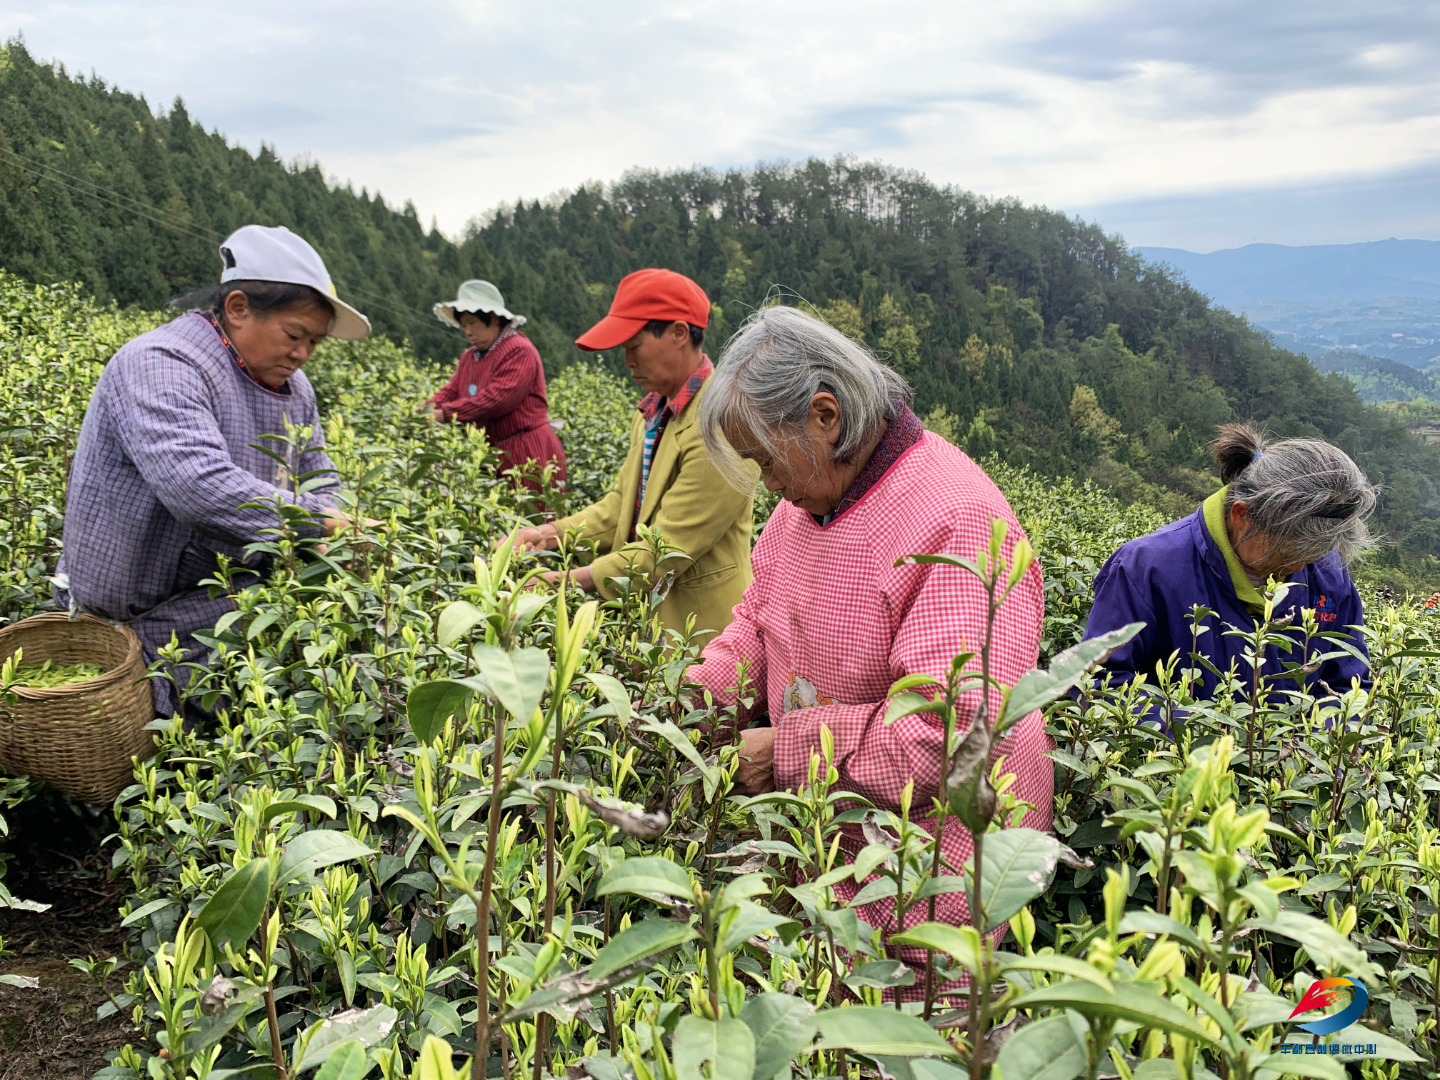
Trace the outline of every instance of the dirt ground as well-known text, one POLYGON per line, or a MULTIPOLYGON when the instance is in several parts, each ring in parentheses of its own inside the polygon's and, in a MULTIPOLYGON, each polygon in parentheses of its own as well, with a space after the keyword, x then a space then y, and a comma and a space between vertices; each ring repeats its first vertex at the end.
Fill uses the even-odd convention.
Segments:
MULTIPOLYGON (((15 897, 54 905, 44 914, 0 909, 0 934, 10 955, 0 958, 0 973, 37 977, 41 986, 30 990, 0 984, 0 1080, 86 1080, 106 1063, 105 1054, 134 1039, 125 1020, 113 1016, 97 1023, 94 1012, 107 998, 88 976, 69 965, 69 958, 122 956, 123 940, 117 909, 124 896, 123 883, 108 881, 111 848, 100 841, 115 828, 108 811, 96 813, 50 795, 5 812, 11 835, 0 843, 0 851, 10 856, 3 881, 15 897)), ((110 992, 119 992, 125 973, 124 968, 110 978, 110 992)))

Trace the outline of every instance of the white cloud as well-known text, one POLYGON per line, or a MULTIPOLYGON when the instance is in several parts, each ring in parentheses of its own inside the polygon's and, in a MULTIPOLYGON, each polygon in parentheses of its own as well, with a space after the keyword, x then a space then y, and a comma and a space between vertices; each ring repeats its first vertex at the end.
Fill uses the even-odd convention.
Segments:
POLYGON ((0 32, 23 28, 31 52, 144 93, 155 107, 183 94, 192 114, 253 149, 263 138, 285 157, 310 154, 334 175, 416 206, 451 232, 488 207, 640 167, 741 166, 763 159, 858 154, 921 170, 937 181, 1068 209, 1368 179, 1440 161, 1440 24, 1431 8, 1416 5, 1301 2, 1167 4, 1064 0, 797 4, 783 0, 517 4, 424 0, 413 4, 251 2, 245 8, 205 12, 168 0, 139 5, 41 2, 0 14, 0 32))

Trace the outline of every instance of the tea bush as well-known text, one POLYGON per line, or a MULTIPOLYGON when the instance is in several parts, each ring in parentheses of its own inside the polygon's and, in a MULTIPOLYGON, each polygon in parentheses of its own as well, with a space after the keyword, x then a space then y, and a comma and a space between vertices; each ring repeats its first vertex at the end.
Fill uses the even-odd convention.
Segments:
POLYGON ((65 478, 90 392, 105 362, 122 343, 164 321, 157 314, 105 308, 84 297, 78 285, 35 286, 0 270, 0 429, 0 468, 7 494, 0 527, 0 624, 32 613, 51 592, 47 577, 58 558, 65 478))
MULTIPOLYGON (((158 751, 116 801, 115 870, 130 886, 122 917, 133 936, 126 956, 76 959, 97 977, 124 980, 100 1017, 122 1012, 134 1038, 100 1076, 152 1078, 554 1076, 600 1080, 737 1080, 858 1075, 906 1080, 1096 1080, 1262 1080, 1285 1072, 1339 1080, 1347 1065, 1369 1080, 1436 1072, 1440 869, 1440 652, 1429 624, 1408 608, 1370 611, 1375 685, 1323 700, 1268 689, 1282 671, 1235 672, 1220 699, 1194 700, 1198 666, 1181 657, 1142 686, 1100 693, 1082 688, 1103 643, 1078 646, 1094 570, 1116 545, 1161 523, 1090 489, 995 467, 1047 573, 1046 669, 1028 674, 975 731, 957 730, 959 696, 976 686, 978 664, 958 663, 943 686, 896 685, 888 715, 933 710, 949 731, 946 802, 878 813, 841 792, 831 746, 816 754, 805 789, 747 799, 733 793, 735 711, 710 707, 685 680, 694 645, 662 636, 651 616, 666 587, 635 580, 610 604, 526 588, 535 574, 572 556, 516 557, 495 545, 536 508, 495 475, 483 438, 415 415, 431 381, 403 350, 384 342, 326 345, 311 371, 351 508, 384 525, 322 551, 278 526, 265 546, 276 567, 209 635, 216 661, 192 686, 220 713, 213 728, 157 722, 158 751), (1033 707, 1047 707, 1056 747, 1057 837, 1001 826, 1015 807, 988 744, 1033 707), (921 923, 896 940, 928 951, 924 969, 906 967, 833 887, 850 877, 865 883, 855 900, 892 896, 911 909, 948 890, 969 893, 972 926, 921 923), (1297 997, 1319 979, 1341 975, 1368 988, 1367 1018, 1319 1041, 1286 1027, 1297 997), (922 820, 974 835, 980 872, 942 864, 922 820), (1135 723, 1158 708, 1173 739, 1135 723), (864 838, 857 855, 840 851, 841 831, 864 838)), ((107 348, 152 322, 2 281, 3 330, 8 400, 4 466, 27 500, 6 522, 6 615, 16 618, 45 607, 73 434, 107 348)), ((569 368, 551 384, 578 498, 593 497, 623 457, 633 395, 597 369, 569 368)), ((998 541, 972 564, 933 571, 979 574, 997 605, 1009 579, 998 541)), ((1282 627, 1280 590, 1250 634, 1256 656, 1282 627)), ((1295 665, 1335 647, 1307 612, 1295 665)))

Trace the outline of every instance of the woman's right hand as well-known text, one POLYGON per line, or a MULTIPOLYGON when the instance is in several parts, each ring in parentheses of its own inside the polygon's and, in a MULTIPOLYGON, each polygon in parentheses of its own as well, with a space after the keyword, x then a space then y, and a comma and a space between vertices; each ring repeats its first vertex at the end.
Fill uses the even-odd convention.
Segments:
MULTIPOLYGON (((519 530, 515 535, 515 545, 517 550, 521 552, 548 550, 557 550, 559 546, 559 534, 552 524, 547 523, 537 527, 530 527, 519 530)), ((497 549, 507 541, 503 538, 495 544, 497 549)))
MULTIPOLYGON (((353 518, 349 514, 334 508, 326 509, 323 521, 323 532, 327 537, 354 527, 355 523, 353 518)), ((363 521, 363 527, 372 530, 385 527, 387 523, 381 520, 365 517, 363 521)))
POLYGON ((771 727, 745 729, 740 733, 741 741, 738 766, 735 777, 735 788, 743 794, 753 796, 775 791, 774 764, 775 729, 771 727))

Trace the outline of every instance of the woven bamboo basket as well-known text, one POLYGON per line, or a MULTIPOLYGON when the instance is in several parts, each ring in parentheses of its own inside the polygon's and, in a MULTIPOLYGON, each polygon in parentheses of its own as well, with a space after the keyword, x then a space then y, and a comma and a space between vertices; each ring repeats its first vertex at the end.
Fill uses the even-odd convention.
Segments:
POLYGON ((153 699, 139 640, 133 631, 86 615, 72 622, 66 614, 54 613, 36 616, 0 629, 0 663, 21 649, 24 663, 95 664, 104 668, 104 675, 54 688, 13 688, 14 703, 0 702, 0 765, 9 773, 33 777, 72 797, 94 804, 109 803, 132 779, 134 757, 146 758, 153 752, 154 736, 143 728, 154 716, 153 699))

